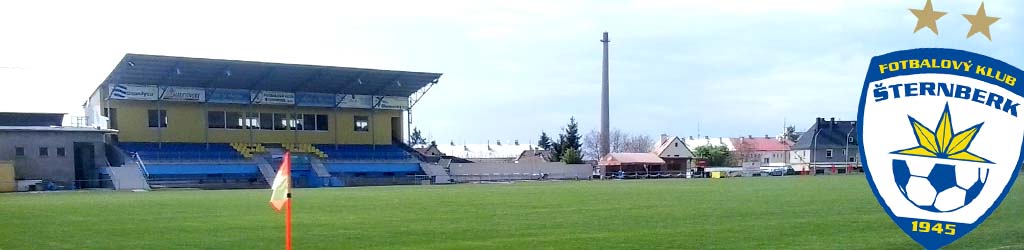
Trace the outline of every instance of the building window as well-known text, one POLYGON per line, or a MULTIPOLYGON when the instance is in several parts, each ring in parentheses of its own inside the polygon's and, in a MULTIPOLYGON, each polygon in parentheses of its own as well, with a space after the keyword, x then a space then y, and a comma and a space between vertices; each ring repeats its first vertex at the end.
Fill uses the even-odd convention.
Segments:
POLYGON ((240 112, 225 112, 225 114, 226 128, 231 129, 240 129, 246 126, 246 119, 243 119, 240 112))
POLYGON ((275 113, 273 114, 274 124, 274 130, 287 130, 289 126, 289 120, 287 114, 275 113))
POLYGON ((328 131, 329 129, 329 119, 328 121, 329 116, 327 115, 320 114, 316 115, 316 130, 321 131, 328 131))
POLYGON ((310 114, 303 114, 302 117, 300 125, 302 126, 302 127, 298 129, 310 131, 311 130, 316 130, 316 116, 318 115, 310 114))
POLYGON ((354 116, 354 131, 360 131, 364 132, 369 131, 369 126, 368 117, 366 116, 354 116))
POLYGON ((770 158, 766 158, 762 159, 765 161, 762 163, 769 164, 770 162, 770 158))
POLYGON ((849 157, 849 162, 855 162, 855 160, 856 162, 855 157, 849 157))
POLYGON ((274 128, 274 123, 273 114, 269 113, 259 113, 259 122, 257 126, 264 130, 273 130, 274 128))
POLYGON ((39 156, 42 157, 47 157, 49 155, 48 148, 49 147, 40 147, 39 150, 39 156))
POLYGON ((64 147, 60 147, 56 148, 56 155, 60 157, 65 157, 66 153, 66 151, 64 147))
POLYGON ((15 156, 25 156, 25 151, 23 147, 15 147, 15 156))
POLYGON ((833 157, 833 153, 832 149, 826 149, 825 153, 826 157, 827 158, 831 158, 833 157))
POLYGON ((246 117, 243 118, 244 122, 245 122, 244 126, 246 126, 246 129, 259 129, 261 128, 260 123, 260 118, 259 113, 247 113, 246 117))
POLYGON ((854 143, 854 138, 855 137, 851 136, 849 137, 848 138, 848 142, 850 143, 854 143))
POLYGON ((167 127, 168 122, 166 110, 148 110, 148 127, 167 127))
POLYGON ((221 111, 208 111, 208 128, 225 128, 226 126, 225 116, 225 112, 221 111))

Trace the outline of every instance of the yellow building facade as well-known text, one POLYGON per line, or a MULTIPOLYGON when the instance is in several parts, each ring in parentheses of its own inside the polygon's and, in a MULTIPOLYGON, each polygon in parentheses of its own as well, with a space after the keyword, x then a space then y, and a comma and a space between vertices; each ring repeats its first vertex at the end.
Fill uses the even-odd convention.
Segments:
POLYGON ((109 128, 118 130, 118 140, 122 142, 174 142, 197 143, 293 143, 316 144, 375 144, 382 145, 391 144, 393 138, 402 139, 405 132, 402 110, 304 107, 279 105, 252 105, 130 100, 109 100, 104 102, 104 114, 110 119, 109 128), (317 121, 308 125, 310 116, 317 121), (268 125, 266 121, 271 121, 272 125, 268 125), (164 122, 159 124, 160 117, 164 122), (267 119, 268 115, 274 118, 267 119))

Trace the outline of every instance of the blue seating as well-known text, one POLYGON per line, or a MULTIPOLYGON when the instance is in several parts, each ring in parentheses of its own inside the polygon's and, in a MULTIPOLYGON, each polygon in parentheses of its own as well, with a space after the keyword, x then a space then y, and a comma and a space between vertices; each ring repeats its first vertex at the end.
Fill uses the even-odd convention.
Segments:
POLYGON ((120 148, 129 153, 138 153, 143 160, 172 160, 191 161, 214 160, 239 160, 244 159, 243 156, 228 144, 218 143, 212 143, 208 144, 200 143, 161 143, 124 142, 119 144, 120 148))
POLYGON ((412 158, 412 155, 401 148, 393 145, 342 145, 320 144, 314 146, 328 155, 328 158, 333 159, 358 160, 404 160, 412 158))
POLYGON ((334 173, 401 173, 414 174, 422 172, 419 163, 330 163, 325 166, 329 172, 334 173))
POLYGON ((199 175, 222 174, 255 175, 259 177, 260 173, 258 167, 254 164, 147 164, 146 169, 147 173, 151 175, 199 175))

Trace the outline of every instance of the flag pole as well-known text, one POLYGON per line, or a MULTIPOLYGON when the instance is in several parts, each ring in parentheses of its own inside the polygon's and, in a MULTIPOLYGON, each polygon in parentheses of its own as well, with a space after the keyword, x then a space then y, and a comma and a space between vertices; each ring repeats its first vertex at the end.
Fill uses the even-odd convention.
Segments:
POLYGON ((288 200, 286 204, 285 227, 285 250, 292 250, 292 205, 291 194, 290 192, 287 194, 288 200))

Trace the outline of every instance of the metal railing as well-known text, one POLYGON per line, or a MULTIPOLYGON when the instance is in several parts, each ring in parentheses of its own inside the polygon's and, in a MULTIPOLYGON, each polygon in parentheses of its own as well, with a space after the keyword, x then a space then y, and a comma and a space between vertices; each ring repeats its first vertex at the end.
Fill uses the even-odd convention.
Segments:
POLYGON ((147 178, 149 177, 149 173, 147 169, 146 168, 145 164, 141 158, 138 153, 134 153, 133 156, 134 159, 138 165, 143 175, 143 177, 147 178))

